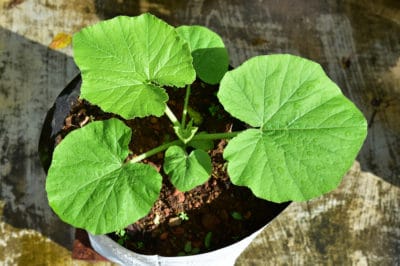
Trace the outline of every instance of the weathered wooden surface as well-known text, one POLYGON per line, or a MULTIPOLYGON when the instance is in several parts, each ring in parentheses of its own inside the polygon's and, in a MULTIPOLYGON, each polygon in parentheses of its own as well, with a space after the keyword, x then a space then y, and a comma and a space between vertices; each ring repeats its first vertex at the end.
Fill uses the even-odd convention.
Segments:
MULTIPOLYGON (((236 66, 252 56, 269 53, 291 53, 307 57, 321 63, 330 76, 364 113, 370 123, 369 136, 358 158, 362 169, 374 174, 361 173, 356 164, 337 191, 311 202, 292 204, 253 244, 238 260, 237 265, 298 264, 356 264, 395 265, 400 263, 400 217, 399 212, 400 190, 400 2, 396 0, 364 0, 330 1, 308 0, 290 1, 194 0, 190 1, 132 0, 69 0, 0 0, 0 199, 5 204, 0 231, 4 236, 0 242, 0 262, 4 262, 4 250, 11 249, 11 242, 3 240, 15 236, 5 229, 9 226, 32 229, 65 247, 69 247, 72 237, 71 230, 54 216, 47 205, 44 189, 44 174, 40 167, 36 151, 40 128, 46 112, 58 93, 77 71, 73 63, 70 48, 58 51, 46 48, 58 32, 73 33, 81 27, 118 14, 136 15, 148 10, 175 25, 188 24, 206 25, 221 34, 229 49, 232 65, 236 66)), ((28 246, 13 242, 15 261, 19 261, 18 249, 28 246)), ((54 253, 48 252, 40 259, 52 264, 54 253)))
POLYGON ((400 204, 399 198, 400 188, 395 186, 370 173, 360 171, 360 165, 356 162, 344 179, 339 189, 315 200, 305 203, 291 205, 275 220, 271 223, 270 227, 261 234, 242 255, 237 262, 237 265, 263 265, 263 261, 270 265, 278 265, 283 263, 301 265, 395 265, 399 263, 400 234, 399 230, 400 204))

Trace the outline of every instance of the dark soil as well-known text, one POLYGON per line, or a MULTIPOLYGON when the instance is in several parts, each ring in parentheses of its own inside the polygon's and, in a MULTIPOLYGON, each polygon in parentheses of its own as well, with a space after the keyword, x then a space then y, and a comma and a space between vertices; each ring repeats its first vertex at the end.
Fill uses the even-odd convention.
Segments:
MULTIPOLYGON (((181 192, 174 188, 166 175, 162 172, 163 152, 142 161, 154 166, 163 175, 163 184, 160 196, 147 216, 130 225, 126 228, 127 236, 121 237, 114 233, 109 236, 121 243, 126 247, 138 253, 147 254, 157 254, 165 256, 187 255, 201 253, 221 248, 244 238, 267 223, 277 215, 287 204, 277 204, 256 198, 249 189, 233 185, 230 181, 226 171, 225 162, 222 155, 226 140, 215 141, 215 148, 209 151, 213 165, 212 176, 206 183, 187 192, 181 192)), ((242 130, 247 126, 235 119, 225 112, 215 96, 218 87, 206 85, 200 82, 195 82, 192 86, 192 91, 189 106, 202 115, 203 120, 199 127, 199 131, 206 131, 210 133, 242 130)), ((156 117, 152 116, 142 119, 126 120, 119 118, 132 128, 132 137, 130 148, 134 156, 156 147, 166 141, 176 139, 175 135, 170 122, 167 117, 156 117)), ((91 105, 85 101, 79 99, 74 105, 70 115, 66 118, 64 128, 57 138, 58 142, 69 132, 94 120, 103 120, 116 116, 101 111, 98 107, 91 105)), ((182 113, 182 108, 185 90, 169 88, 167 90, 170 97, 168 104, 177 116, 182 113)))

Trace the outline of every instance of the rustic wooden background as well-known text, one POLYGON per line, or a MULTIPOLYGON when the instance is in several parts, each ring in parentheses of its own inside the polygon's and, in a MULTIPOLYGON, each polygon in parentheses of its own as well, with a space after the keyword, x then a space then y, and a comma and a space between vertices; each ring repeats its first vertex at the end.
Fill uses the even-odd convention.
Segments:
POLYGON ((328 74, 359 107, 369 121, 369 134, 356 163, 336 191, 312 201, 292 204, 265 230, 239 258, 236 265, 322 265, 400 265, 400 61, 400 0, 346 0, 341 1, 317 0, 190 0, 174 1, 168 0, 0 0, 0 245, 0 264, 21 265, 69 265, 78 263, 70 260, 69 250, 73 237, 71 228, 58 220, 48 207, 44 189, 45 176, 40 166, 37 154, 37 144, 42 122, 47 110, 63 87, 78 72, 72 60, 70 47, 60 50, 49 49, 48 45, 56 34, 62 32, 72 34, 82 27, 119 14, 134 15, 149 11, 174 25, 198 24, 210 27, 222 36, 230 52, 232 66, 236 66, 252 56, 273 53, 292 53, 320 62, 328 74))

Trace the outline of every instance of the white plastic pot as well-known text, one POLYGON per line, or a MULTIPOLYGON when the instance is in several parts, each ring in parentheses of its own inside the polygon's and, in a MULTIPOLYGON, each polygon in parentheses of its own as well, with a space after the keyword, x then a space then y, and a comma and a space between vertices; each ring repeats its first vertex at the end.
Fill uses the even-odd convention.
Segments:
POLYGON ((251 242, 262 230, 268 226, 268 224, 247 237, 233 244, 223 248, 213 251, 197 255, 170 257, 166 257, 155 255, 144 255, 136 253, 125 248, 107 236, 105 235, 93 235, 88 233, 91 244, 95 251, 104 257, 111 261, 122 265, 153 266, 178 266, 182 265, 199 266, 227 266, 234 265, 235 261, 251 242))

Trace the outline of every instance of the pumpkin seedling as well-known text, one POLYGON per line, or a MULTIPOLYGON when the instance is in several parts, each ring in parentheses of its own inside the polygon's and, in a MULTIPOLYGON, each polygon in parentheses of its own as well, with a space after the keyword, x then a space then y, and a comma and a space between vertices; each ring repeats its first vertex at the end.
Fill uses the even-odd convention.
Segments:
POLYGON ((202 26, 182 26, 175 28, 151 14, 143 14, 136 17, 119 16, 85 28, 73 36, 74 59, 81 71, 82 78, 81 97, 105 111, 116 114, 126 119, 138 119, 152 115, 158 117, 165 115, 170 121, 176 135, 175 139, 127 160, 132 132, 121 120, 114 118, 102 121, 94 121, 69 133, 55 149, 46 181, 46 189, 50 206, 66 222, 76 227, 83 228, 94 234, 104 234, 123 228, 145 216, 159 196, 162 184, 162 176, 156 169, 142 161, 151 156, 165 151, 162 171, 169 176, 171 183, 180 191, 185 192, 207 181, 211 175, 212 169, 211 159, 207 150, 214 140, 225 139, 229 141, 222 155, 228 164, 227 171, 233 184, 249 187, 255 196, 272 202, 304 201, 317 197, 337 187, 346 171, 350 168, 366 136, 367 123, 360 111, 341 92, 337 85, 329 79, 319 64, 300 57, 286 54, 262 55, 251 58, 233 70, 228 71, 229 60, 227 50, 221 38, 214 32, 202 26), (204 83, 219 84, 217 97, 223 107, 231 116, 247 124, 246 130, 231 132, 198 132, 204 118, 188 106, 191 87, 197 76, 204 83), (185 90, 182 115, 178 116, 169 108, 166 87, 173 87, 185 90))

